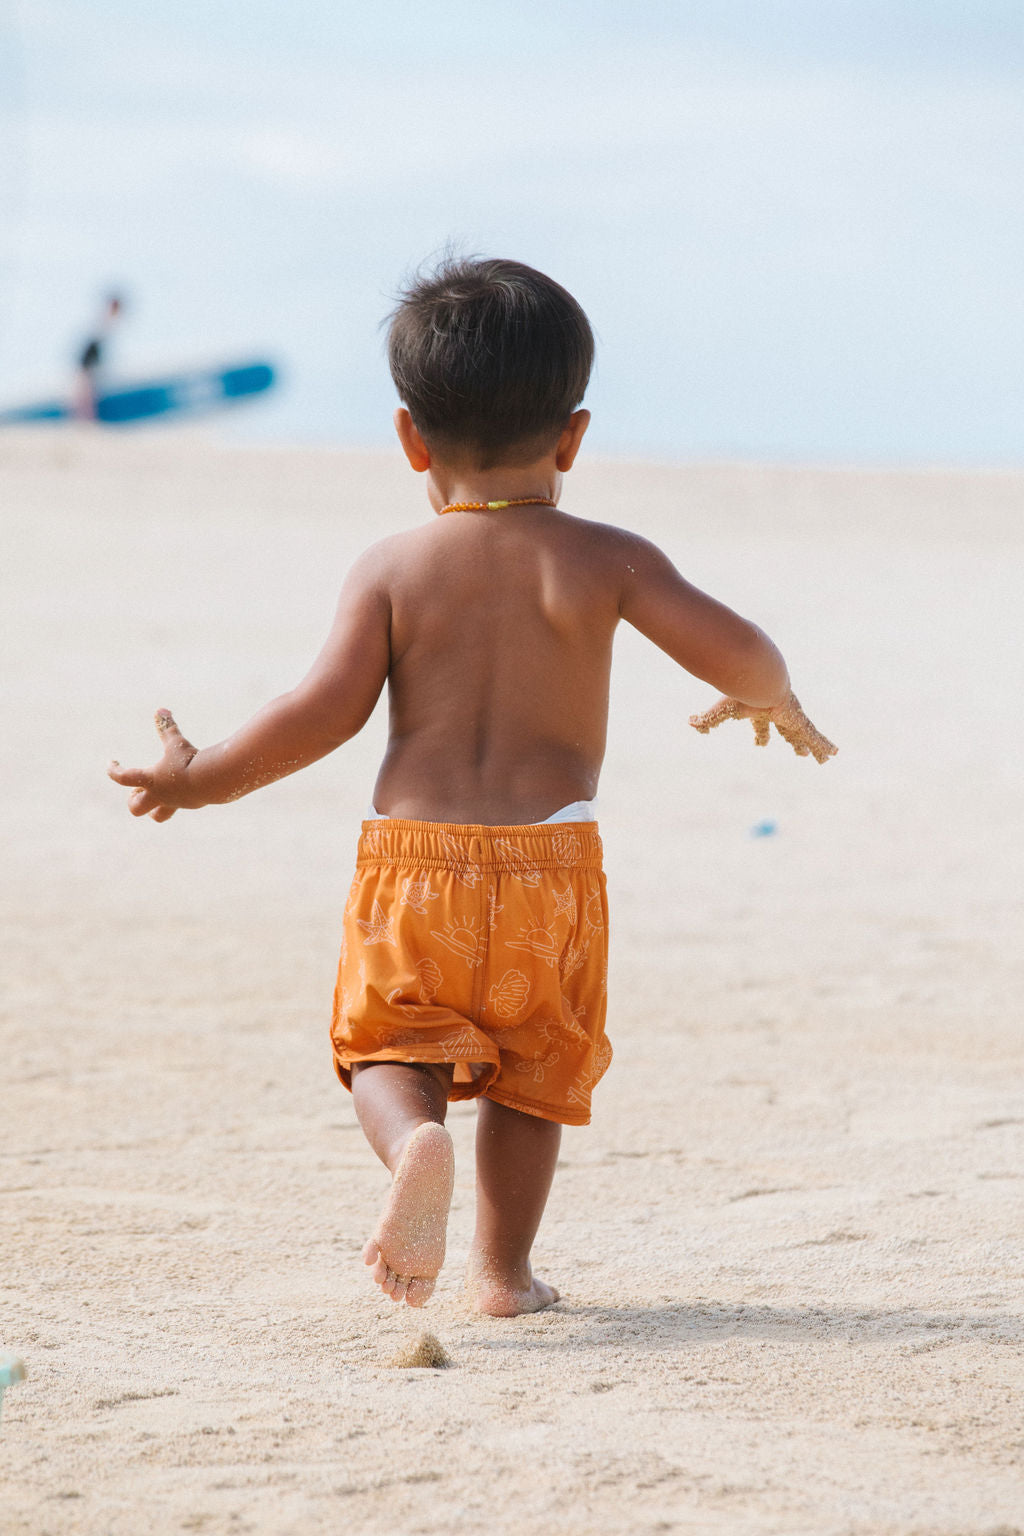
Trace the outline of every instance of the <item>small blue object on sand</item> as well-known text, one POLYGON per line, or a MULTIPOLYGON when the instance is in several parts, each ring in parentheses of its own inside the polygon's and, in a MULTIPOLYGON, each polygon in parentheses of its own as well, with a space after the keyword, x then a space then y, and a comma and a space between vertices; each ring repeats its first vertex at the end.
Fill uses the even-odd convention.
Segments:
POLYGON ((754 824, 750 829, 750 836, 754 838, 762 838, 774 835, 778 831, 777 823, 772 820, 763 820, 754 824))
POLYGON ((25 1369, 22 1361, 13 1355, 0 1355, 0 1410, 2 1410, 3 1395, 6 1388, 25 1378, 25 1369))

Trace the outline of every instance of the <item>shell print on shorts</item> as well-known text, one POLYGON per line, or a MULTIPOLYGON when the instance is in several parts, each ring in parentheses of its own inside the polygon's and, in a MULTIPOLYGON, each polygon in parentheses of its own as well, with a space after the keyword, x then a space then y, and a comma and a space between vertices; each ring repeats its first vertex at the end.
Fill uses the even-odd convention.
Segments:
POLYGON ((556 834, 553 840, 553 850, 555 857, 561 865, 568 866, 577 863, 582 854, 582 846, 579 836, 574 832, 561 831, 556 834))
POLYGON ((419 981, 419 1001, 425 1004, 433 1000, 443 981, 443 975, 437 964, 430 957, 424 957, 417 962, 415 968, 419 981))
MULTIPOLYGON (((410 1020, 423 1020, 422 1007, 431 1003, 444 980, 442 971, 430 957, 423 957, 415 964, 415 971, 418 982, 418 1004, 400 1001, 404 992, 407 998, 411 987, 395 986, 387 995, 385 1000, 389 1006, 395 1008, 410 1020)), ((389 1043, 394 1044, 406 1044, 423 1038, 420 1034, 415 1033, 389 1043)))
POLYGON ((422 1032, 418 1030, 399 1030, 383 1033, 379 1037, 378 1049, 397 1049, 421 1046, 423 1039, 422 1032))
POLYGON ((529 885, 536 886, 541 882, 541 872, 535 867, 515 844, 503 838, 497 838, 494 845, 507 872, 529 885))
POLYGON ((437 836, 453 872, 460 883, 470 888, 475 888, 481 879, 479 867, 468 860, 465 848, 449 833, 439 829, 437 836))
POLYGON ((400 901, 400 905, 409 907, 419 915, 427 915, 426 902, 439 900, 439 893, 432 891, 428 879, 424 877, 420 879, 406 879, 403 892, 400 901))
POLYGON ((560 956, 560 948, 555 938, 547 929, 540 927, 524 927, 519 938, 505 941, 504 946, 529 953, 553 966, 558 963, 560 956))
POLYGON ((356 922, 366 935, 363 940, 364 947, 387 942, 392 945, 396 943, 393 926, 393 919, 386 915, 379 901, 374 901, 370 921, 356 918, 356 922))
POLYGON ((480 1038, 470 1026, 451 1031, 433 1043, 447 1054, 444 1059, 453 1059, 471 1057, 479 1057, 482 1053, 480 1047, 480 1038))
POLYGON ((513 968, 506 971, 499 981, 491 986, 488 996, 488 1004, 495 1015, 502 1020, 513 1021, 523 1012, 529 997, 530 989, 528 977, 521 971, 513 968))
POLYGON ((451 920, 447 923, 443 932, 434 932, 431 937, 457 955, 461 956, 470 968, 481 965, 483 961, 484 939, 475 920, 461 924, 451 920))

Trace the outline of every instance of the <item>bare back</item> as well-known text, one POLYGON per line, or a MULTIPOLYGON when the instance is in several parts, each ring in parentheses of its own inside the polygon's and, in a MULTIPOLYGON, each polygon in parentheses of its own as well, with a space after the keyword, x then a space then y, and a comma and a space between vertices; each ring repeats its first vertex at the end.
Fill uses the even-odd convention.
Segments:
POLYGON ((115 781, 134 787, 131 812, 164 820, 182 809, 233 800, 320 759, 362 729, 387 682, 390 702, 389 743, 375 789, 376 809, 395 818, 500 825, 543 821, 562 805, 594 796, 604 753, 613 634, 622 617, 687 670, 727 694, 711 725, 742 707, 766 712, 789 700, 785 729, 794 745, 822 760, 836 750, 794 711, 785 663, 771 641, 754 625, 684 580, 661 549, 634 533, 531 506, 485 512, 453 513, 371 547, 348 572, 329 637, 305 677, 221 743, 198 750, 182 736, 167 710, 157 713, 164 754, 152 770, 110 768, 115 781))
POLYGON ((390 601, 389 744, 375 790, 375 806, 387 815, 463 823, 512 824, 542 820, 566 803, 594 796, 605 748, 612 642, 619 616, 625 561, 619 531, 545 508, 453 513, 382 545, 383 577, 390 601))

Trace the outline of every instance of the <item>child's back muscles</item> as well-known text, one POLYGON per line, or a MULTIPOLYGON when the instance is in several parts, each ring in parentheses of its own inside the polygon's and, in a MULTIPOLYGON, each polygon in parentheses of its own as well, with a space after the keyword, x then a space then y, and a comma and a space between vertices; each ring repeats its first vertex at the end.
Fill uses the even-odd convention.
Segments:
POLYGON ((379 547, 390 608, 390 742, 376 790, 376 808, 392 815, 442 821, 512 823, 542 819, 561 805, 594 795, 605 748, 612 639, 621 615, 694 673, 749 703, 770 704, 785 695, 785 663, 759 630, 684 582, 661 551, 636 535, 541 508, 454 515, 379 547))

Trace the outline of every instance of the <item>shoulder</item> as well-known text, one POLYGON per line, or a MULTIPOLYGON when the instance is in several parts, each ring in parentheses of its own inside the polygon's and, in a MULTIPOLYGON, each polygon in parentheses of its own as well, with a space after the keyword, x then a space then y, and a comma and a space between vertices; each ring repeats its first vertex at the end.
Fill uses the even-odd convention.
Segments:
POLYGON ((579 538, 594 545, 595 549, 614 557, 629 553, 652 558, 668 559, 661 550, 650 540, 633 530, 612 524, 585 519, 574 515, 565 514, 565 521, 575 529, 579 538))
POLYGON ((385 585, 413 561, 422 550, 430 531, 429 525, 387 536, 368 546, 355 559, 346 576, 346 586, 377 587, 385 585))
POLYGON ((614 525, 574 518, 581 539, 610 580, 619 584, 624 595, 636 586, 671 576, 679 580, 679 575, 668 555, 651 540, 633 530, 614 525))

